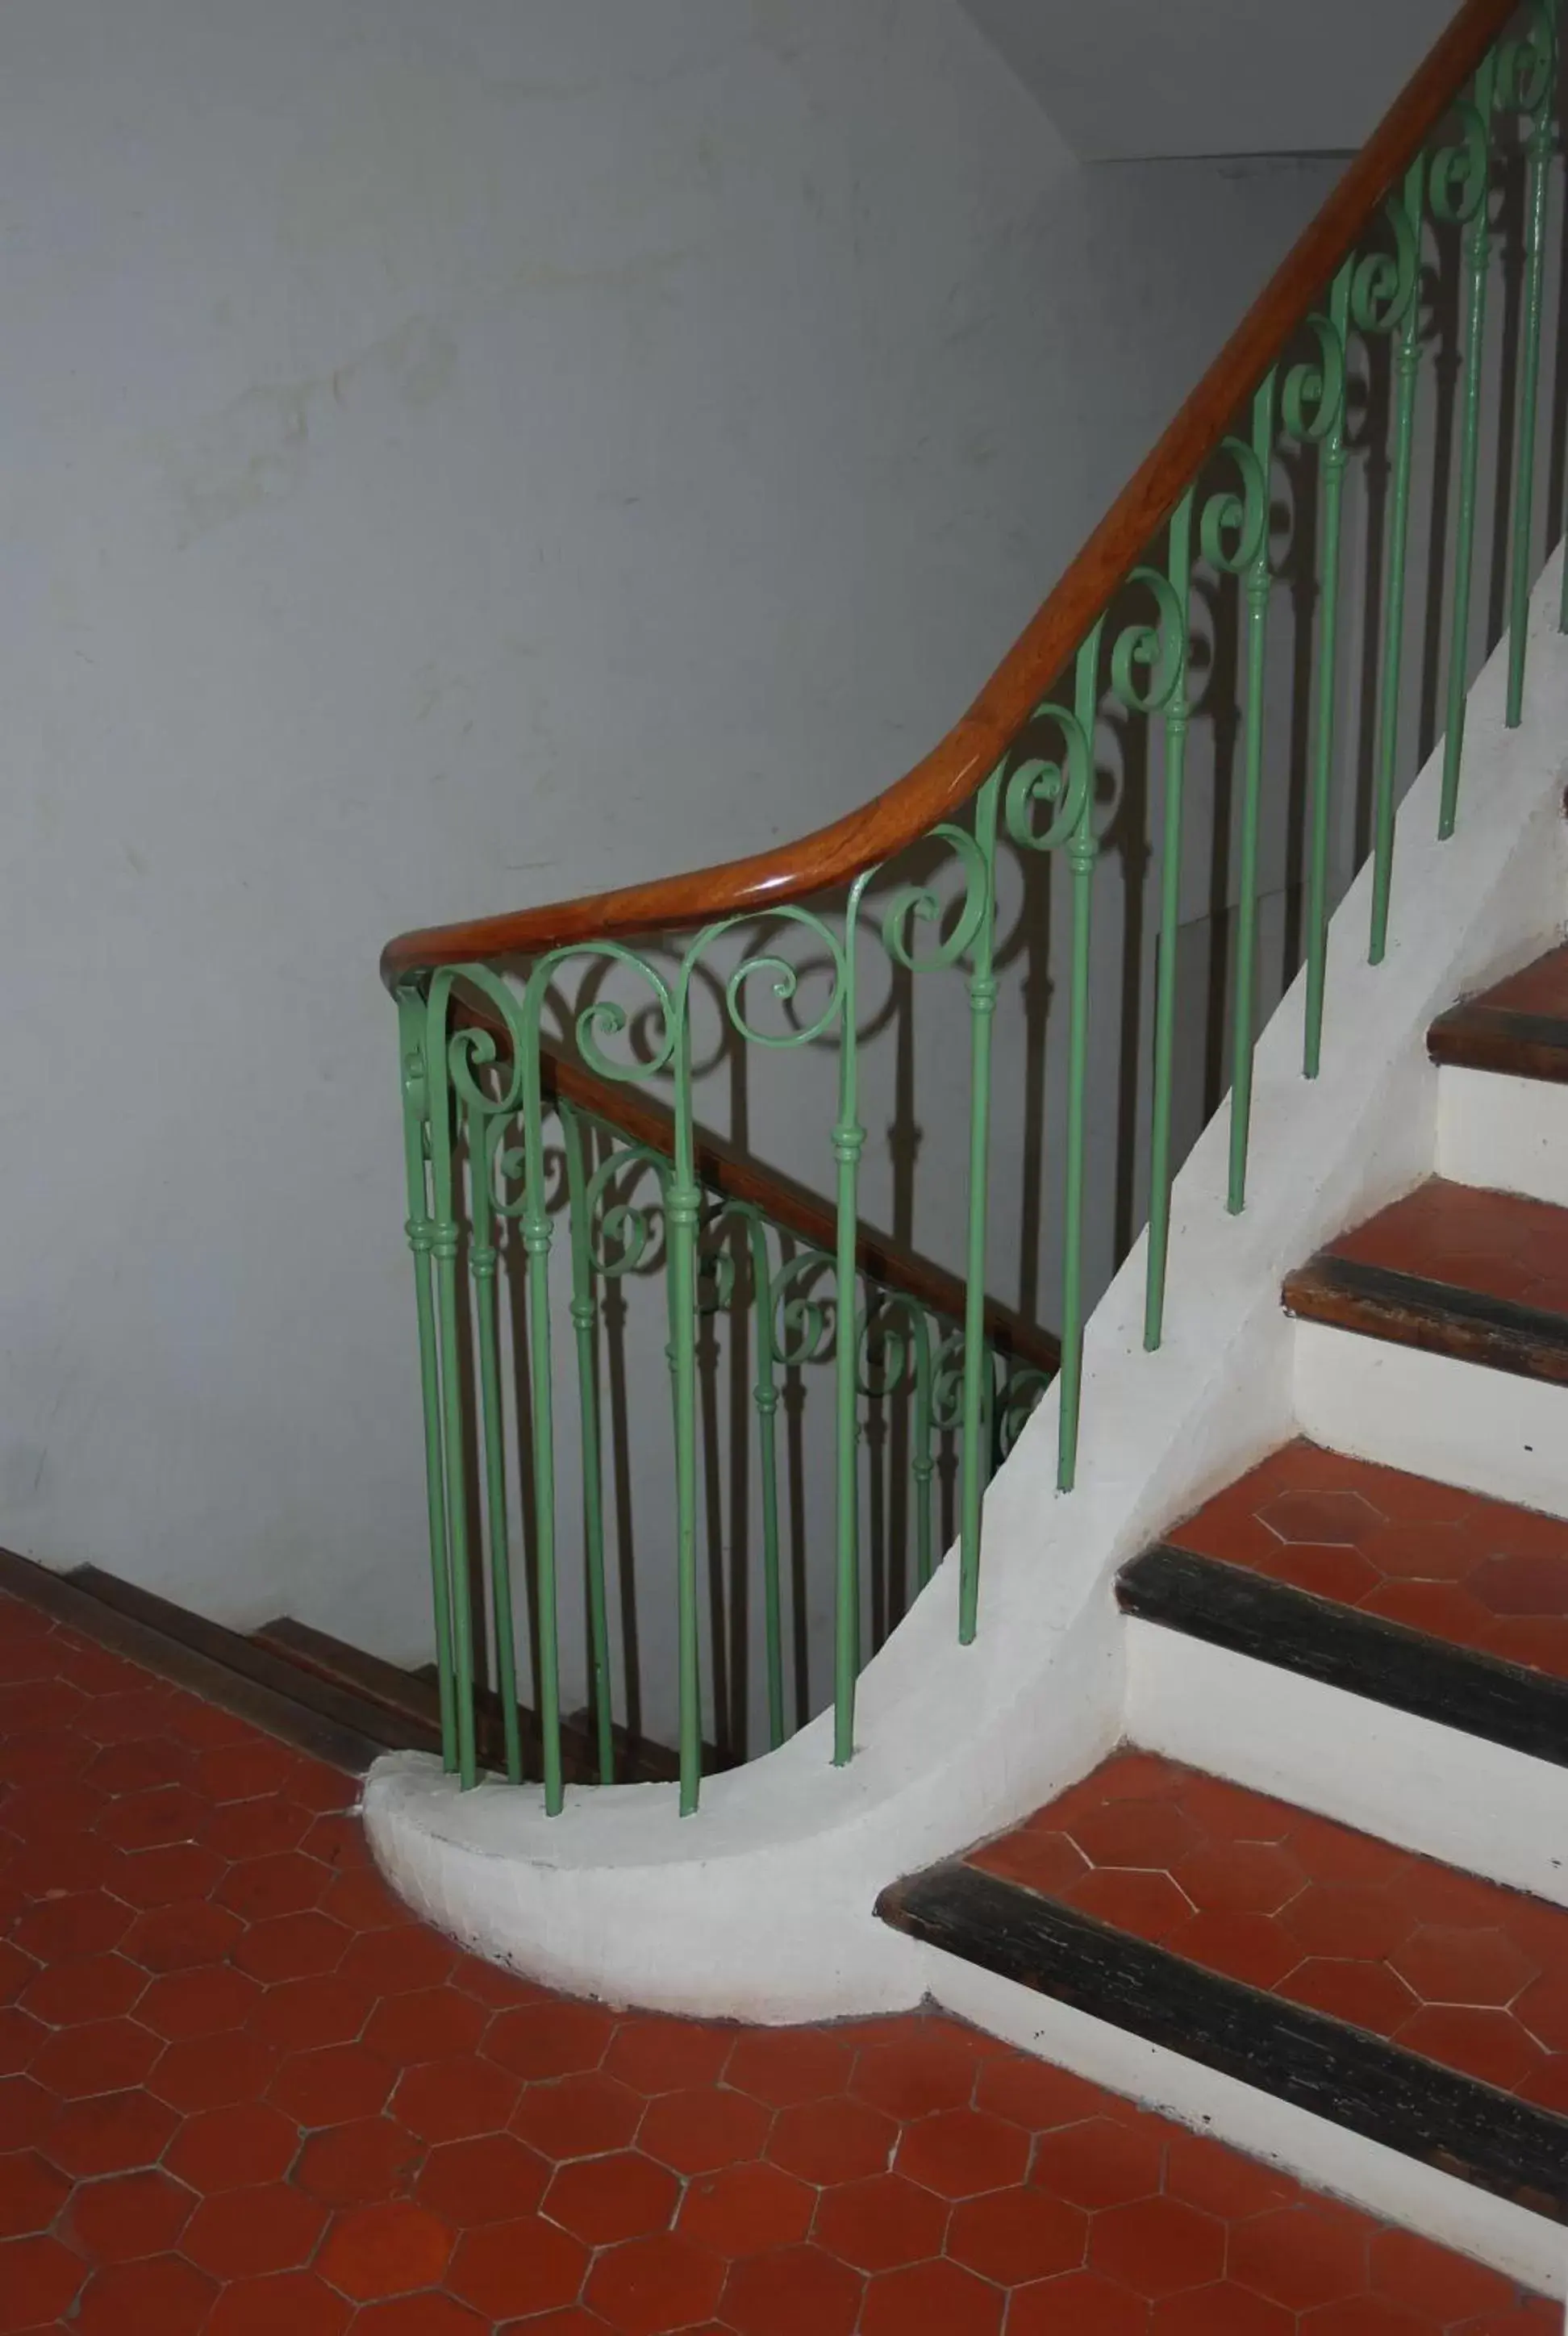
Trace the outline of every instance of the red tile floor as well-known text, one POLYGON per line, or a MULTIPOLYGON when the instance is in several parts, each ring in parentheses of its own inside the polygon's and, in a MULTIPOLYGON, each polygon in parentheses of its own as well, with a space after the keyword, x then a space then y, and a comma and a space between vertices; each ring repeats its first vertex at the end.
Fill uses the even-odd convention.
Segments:
POLYGON ((1299 2189, 1290 2181, 941 2018, 920 2016, 784 2032, 624 2015, 553 1996, 461 1954, 404 1913, 369 1868, 348 1779, 5 1598, 0 1605, 0 2331, 108 2336, 1549 2336, 1562 2314, 1492 2273, 1299 2189))
POLYGON ((1296 1441, 1270 1455, 1165 1536, 1173 1545, 1257 1572, 1316 1595, 1560 1678, 1568 1679, 1568 1522, 1296 1441))

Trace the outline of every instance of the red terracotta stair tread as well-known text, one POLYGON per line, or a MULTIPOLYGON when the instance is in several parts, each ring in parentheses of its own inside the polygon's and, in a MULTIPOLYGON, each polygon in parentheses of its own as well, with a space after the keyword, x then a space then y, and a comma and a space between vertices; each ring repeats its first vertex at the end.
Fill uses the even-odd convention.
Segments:
MULTIPOLYGON (((1403 1621, 1446 1642, 1568 1680, 1568 1522, 1297 1440, 1277 1449, 1164 1536, 1168 1544, 1257 1574, 1346 1607, 1403 1621)), ((1040 1864, 1065 1854, 1060 1836, 1043 1833, 1029 1854, 1040 1864)))
POLYGON ((1539 1017, 1568 1019, 1568 944, 1553 949, 1519 971, 1506 977, 1466 1001, 1467 1005, 1539 1017))
POLYGON ((1568 1314, 1568 1211, 1541 1201, 1433 1178, 1328 1244, 1326 1254, 1560 1314, 1568 1314))
POLYGON ((1568 1983, 1568 1913, 1472 1876, 1454 1877, 1429 1861, 1227 1781, 1137 1752, 1124 1750, 1011 1834, 969 1853, 968 1865, 1016 1882, 1021 1864, 1012 1844, 1066 1835, 1088 1863, 1088 1872, 1058 1891, 1038 1893, 1098 1916, 1102 1885, 1123 1882, 1115 1926, 1203 1968, 1289 2001, 1317 2009, 1421 2057, 1520 2098, 1536 2098, 1563 2075, 1568 2051, 1554 2004, 1568 1983), (1249 1915, 1251 1965, 1205 1923, 1204 1908, 1225 1895, 1222 1876, 1232 1859, 1241 1875, 1236 1894, 1264 1899, 1249 1915), (1174 1928, 1164 1901, 1142 1894, 1154 1883, 1182 1900, 1187 1920, 1174 1928), (1268 1849, 1266 1891, 1257 1864, 1260 1847, 1268 1849))

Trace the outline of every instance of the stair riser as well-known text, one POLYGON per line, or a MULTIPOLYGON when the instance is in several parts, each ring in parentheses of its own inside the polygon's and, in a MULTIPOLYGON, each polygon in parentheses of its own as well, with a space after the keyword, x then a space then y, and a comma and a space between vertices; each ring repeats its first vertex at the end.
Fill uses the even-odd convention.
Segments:
POLYGON ((1293 1379, 1295 1416, 1300 1434, 1334 1449, 1559 1516, 1568 1516, 1568 1388, 1310 1322, 1300 1320, 1295 1329, 1293 1379))
POLYGON ((933 1947, 910 1942, 929 1993, 942 2007, 1008 2041, 1286 2168, 1312 2185, 1334 2193, 1488 2263, 1543 2292, 1562 2298, 1568 2290, 1568 2253, 1562 2226, 1226 2075, 933 1947))
POLYGON ((1128 1617, 1127 1737, 1144 1747, 1495 1881, 1568 1906, 1568 1775, 1561 1768, 1159 1625, 1128 1617))
POLYGON ((1445 1065, 1439 1072, 1436 1174, 1457 1183, 1517 1193, 1568 1208, 1568 1085, 1510 1077, 1445 1065))

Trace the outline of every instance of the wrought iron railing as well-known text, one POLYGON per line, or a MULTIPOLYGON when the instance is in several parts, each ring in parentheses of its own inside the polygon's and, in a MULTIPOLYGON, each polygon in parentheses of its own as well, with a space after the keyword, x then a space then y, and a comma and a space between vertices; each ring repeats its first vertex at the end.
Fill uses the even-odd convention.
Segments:
MULTIPOLYGON (((591 1707, 603 1776, 613 1774, 599 1361, 604 1290, 656 1263, 666 1305, 681 1809, 697 1806, 704 1722, 699 1601, 699 1353, 705 1319, 738 1305, 753 1359, 768 1742, 787 1728, 774 1426, 783 1377, 819 1361, 832 1377, 833 1760, 850 1760, 864 1634, 867 1406, 903 1397, 919 1591, 935 1558, 937 1444, 950 1439, 960 1640, 979 1627, 983 1487, 1055 1360, 1051 1341, 992 1303, 995 1065, 1027 1086, 1040 1032, 1011 1015, 1017 953, 1051 922, 1050 866, 1064 870, 1066 1041, 1051 1163, 1060 1196, 1058 1488, 1075 1486, 1085 1325, 1093 916, 1105 838, 1134 798, 1105 805, 1106 760, 1159 771, 1126 868, 1150 861, 1157 921, 1142 1131, 1147 1243, 1144 1345, 1163 1338, 1183 1015, 1181 957, 1193 740, 1202 723, 1212 798, 1224 775, 1217 676, 1235 644, 1234 898, 1227 898, 1229 1207, 1246 1204, 1253 1060, 1261 1012, 1261 869, 1300 773, 1300 916, 1277 978, 1305 966, 1305 1076, 1320 1068, 1329 915, 1359 864, 1372 861, 1369 960, 1382 961, 1396 911, 1396 806, 1438 711, 1446 712, 1440 833, 1459 817, 1466 688, 1498 629, 1507 635, 1507 722, 1521 717, 1530 587, 1541 556, 1541 379, 1559 0, 1468 0, 1236 334, 962 721, 930 755, 875 802, 802 842, 724 868, 394 941, 383 966, 401 1007, 410 1205, 424 1376, 432 1559, 447 1762, 466 1785, 477 1775, 472 1712, 483 1638, 472 1591, 480 1540, 490 1588, 488 1665, 505 1708, 517 1706, 509 1510, 526 1516, 531 1647, 549 1809, 561 1806, 558 1456, 561 1384, 575 1377, 591 1707), (943 1222, 954 1273, 944 1279, 862 1226, 867 1113, 862 1054, 883 996, 945 974, 962 988, 960 1116, 943 1222), (831 1207, 699 1134, 694 1096, 716 1046, 790 1080, 792 1128, 819 1108, 831 1207), (498 1290, 514 1265, 523 1282, 509 1362, 498 1290), (1291 657, 1282 667, 1275 639, 1282 599, 1296 617, 1291 657), (1347 559, 1346 497, 1354 488, 1359 559, 1347 559), (1355 638, 1364 719, 1346 711, 1355 638), (823 1093, 793 1066, 825 1062, 823 1093), (1490 590, 1473 589, 1489 546, 1490 590)), ((953 1072, 961 1024, 950 1014, 938 1031, 943 1076, 953 1072)))

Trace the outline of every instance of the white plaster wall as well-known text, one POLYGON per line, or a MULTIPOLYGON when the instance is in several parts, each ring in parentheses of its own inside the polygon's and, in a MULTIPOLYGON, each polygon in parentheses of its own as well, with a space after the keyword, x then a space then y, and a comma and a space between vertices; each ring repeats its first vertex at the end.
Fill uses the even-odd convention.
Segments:
POLYGON ((1352 150, 1365 141, 1388 104, 1455 12, 1451 0, 1378 0, 1371 9, 1354 0, 1317 0, 1306 10, 1283 0, 962 0, 963 4, 1078 152, 1087 159, 1352 150))
POLYGON ((7 764, 0 800, 0 917, 9 1004, 0 1269, 0 1540, 57 1566, 90 1560, 233 1621, 291 1611, 396 1656, 426 1647, 424 1507, 390 1010, 374 975, 378 946, 401 926, 542 900, 766 842, 845 807, 896 774, 963 704, 1326 186, 1324 168, 1080 170, 952 0, 10 0, 0 50, 0 210, 5 306, 0 648, 7 764))

